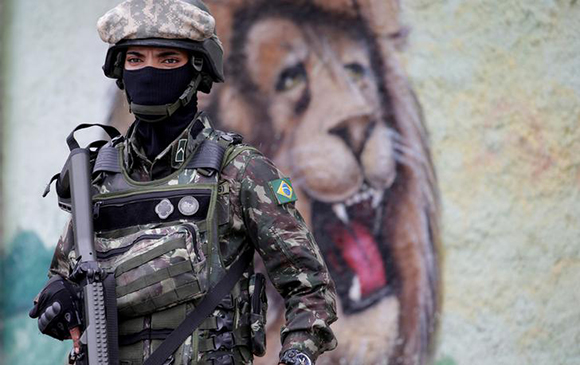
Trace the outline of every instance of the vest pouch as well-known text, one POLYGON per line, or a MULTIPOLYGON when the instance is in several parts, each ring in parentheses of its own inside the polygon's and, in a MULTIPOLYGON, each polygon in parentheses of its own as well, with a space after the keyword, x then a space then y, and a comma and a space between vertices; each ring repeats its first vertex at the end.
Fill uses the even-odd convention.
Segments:
POLYGON ((125 237, 108 239, 96 237, 97 255, 100 259, 101 267, 115 273, 117 304, 119 315, 127 317, 141 316, 169 308, 181 303, 201 297, 206 293, 208 284, 207 277, 206 259, 200 244, 200 236, 196 225, 191 222, 177 225, 143 230, 125 237))
POLYGON ((251 337, 252 353, 257 356, 260 357, 264 355, 266 351, 266 315, 267 311, 266 282, 264 275, 260 273, 255 273, 250 279, 249 285, 250 303, 250 321, 251 337))

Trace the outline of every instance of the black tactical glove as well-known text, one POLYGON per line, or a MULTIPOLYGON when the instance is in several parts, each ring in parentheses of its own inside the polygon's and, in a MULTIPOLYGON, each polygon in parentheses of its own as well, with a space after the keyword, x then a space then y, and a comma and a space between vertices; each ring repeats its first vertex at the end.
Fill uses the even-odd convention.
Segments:
POLYGON ((41 333, 48 335, 62 341, 70 338, 69 330, 81 325, 80 314, 81 302, 80 298, 81 292, 81 288, 77 285, 64 279, 56 274, 49 280, 40 294, 29 314, 30 318, 38 318, 38 326, 41 333))

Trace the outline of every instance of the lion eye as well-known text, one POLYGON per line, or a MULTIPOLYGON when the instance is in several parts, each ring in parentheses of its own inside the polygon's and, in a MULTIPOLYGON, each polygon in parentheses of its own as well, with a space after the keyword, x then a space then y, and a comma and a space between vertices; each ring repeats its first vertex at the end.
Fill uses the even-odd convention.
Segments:
POLYGON ((281 92, 287 91, 294 88, 300 84, 306 82, 307 78, 306 71, 302 62, 293 66, 284 69, 280 74, 276 83, 276 91, 281 92))
POLYGON ((366 71, 365 67, 358 63, 351 63, 344 66, 348 74, 352 79, 352 80, 356 82, 360 82, 366 75, 366 71))

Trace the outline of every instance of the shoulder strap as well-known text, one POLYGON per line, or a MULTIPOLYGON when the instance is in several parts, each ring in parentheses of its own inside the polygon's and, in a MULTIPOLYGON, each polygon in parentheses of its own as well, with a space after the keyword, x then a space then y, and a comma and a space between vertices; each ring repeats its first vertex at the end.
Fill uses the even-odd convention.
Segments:
POLYGON ((187 164, 186 168, 191 169, 203 169, 219 171, 219 168, 225 152, 226 148, 222 146, 219 142, 207 139, 200 144, 194 155, 187 164))
POLYGON ((186 318, 159 346, 144 363, 143 365, 162 365, 171 354, 175 352, 180 345, 186 340, 213 311, 217 306, 225 295, 229 294, 237 283, 252 260, 253 256, 253 250, 247 249, 230 268, 222 279, 211 289, 197 306, 193 312, 189 314, 186 318))
POLYGON ((242 142, 242 138, 239 134, 222 132, 218 130, 213 130, 216 139, 205 139, 200 145, 193 156, 185 168, 192 169, 212 170, 219 172, 221 169, 227 151, 232 147, 237 145, 242 142))
POLYGON ((120 164, 119 151, 112 143, 108 143, 99 149, 98 152, 93 169, 93 174, 100 172, 107 172, 120 173, 122 172, 120 164))

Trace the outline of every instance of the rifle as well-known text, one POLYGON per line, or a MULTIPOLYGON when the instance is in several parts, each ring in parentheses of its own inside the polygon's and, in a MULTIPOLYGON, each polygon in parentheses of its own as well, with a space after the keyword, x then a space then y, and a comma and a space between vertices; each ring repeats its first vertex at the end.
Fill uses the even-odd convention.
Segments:
MULTIPOLYGON (((72 361, 79 365, 101 365, 118 364, 118 333, 114 275, 107 275, 105 271, 100 269, 96 257, 94 245, 93 214, 91 179, 91 153, 91 146, 81 149, 73 134, 78 130, 94 126, 100 126, 113 138, 120 136, 119 132, 114 128, 97 124, 81 124, 71 132, 67 139, 70 153, 61 173, 52 178, 57 179, 56 188, 59 199, 59 206, 64 210, 72 213, 75 251, 78 262, 69 279, 83 285, 84 306, 83 311, 83 331, 80 339, 81 345, 80 355, 72 356, 72 361)), ((99 141, 102 146, 104 141, 99 141)))

